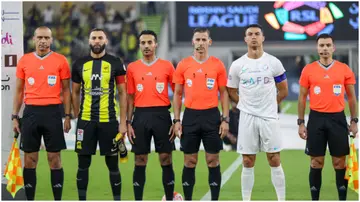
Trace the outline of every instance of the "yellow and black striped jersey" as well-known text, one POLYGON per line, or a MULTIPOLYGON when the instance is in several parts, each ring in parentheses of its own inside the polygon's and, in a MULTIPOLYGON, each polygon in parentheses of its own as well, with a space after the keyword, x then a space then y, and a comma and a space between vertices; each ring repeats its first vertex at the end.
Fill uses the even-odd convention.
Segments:
POLYGON ((72 69, 72 81, 81 84, 81 100, 79 116, 82 120, 104 122, 116 121, 116 108, 117 102, 115 97, 116 93, 116 84, 119 77, 125 77, 126 72, 125 67, 119 58, 108 54, 106 54, 100 58, 93 58, 90 56, 83 57, 74 62, 72 69))

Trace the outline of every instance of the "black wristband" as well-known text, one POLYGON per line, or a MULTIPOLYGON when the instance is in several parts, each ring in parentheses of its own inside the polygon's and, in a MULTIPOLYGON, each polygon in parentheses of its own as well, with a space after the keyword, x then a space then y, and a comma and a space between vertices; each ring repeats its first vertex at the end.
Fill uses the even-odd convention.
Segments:
POLYGON ((126 124, 128 125, 129 123, 131 125, 132 122, 130 120, 126 120, 126 124))
POLYGON ((65 117, 70 117, 71 120, 73 116, 71 115, 73 114, 65 114, 65 117))
POLYGON ((300 127, 300 125, 305 123, 305 120, 303 119, 297 119, 297 125, 299 125, 300 127))
POLYGON ((351 118, 351 119, 350 123, 355 122, 353 123, 358 123, 358 118, 351 118))
POLYGON ((18 115, 16 115, 12 114, 11 116, 11 120, 15 119, 19 120, 20 119, 18 115))
POLYGON ((182 121, 179 119, 173 119, 173 124, 177 124, 175 123, 182 121))
POLYGON ((224 122, 229 123, 230 119, 229 121, 229 117, 223 116, 221 118, 221 122, 224 122))

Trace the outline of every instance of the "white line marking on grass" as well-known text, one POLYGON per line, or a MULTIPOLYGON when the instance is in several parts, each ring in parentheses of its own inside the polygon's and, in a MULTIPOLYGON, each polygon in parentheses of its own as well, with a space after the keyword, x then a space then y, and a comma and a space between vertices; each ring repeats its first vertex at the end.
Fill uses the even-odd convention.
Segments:
POLYGON ((288 109, 289 110, 292 105, 292 104, 288 102, 289 103, 285 103, 287 104, 281 109, 281 113, 285 113, 288 109))
MULTIPOLYGON (((228 168, 222 175, 221 189, 223 187, 230 178, 232 175, 242 163, 242 155, 240 155, 228 168)), ((211 194, 210 190, 200 199, 203 200, 210 201, 211 199, 211 194)))

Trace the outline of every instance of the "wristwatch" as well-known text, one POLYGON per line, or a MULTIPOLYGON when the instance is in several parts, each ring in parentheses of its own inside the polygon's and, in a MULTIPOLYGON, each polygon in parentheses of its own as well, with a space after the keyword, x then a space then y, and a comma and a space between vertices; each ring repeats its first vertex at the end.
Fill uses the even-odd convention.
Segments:
POLYGON ((11 120, 15 119, 19 120, 20 119, 18 115, 16 115, 12 114, 11 116, 11 120))
POLYGON ((132 124, 131 120, 126 120, 126 125, 130 124, 131 125, 132 124))
POLYGON ((297 119, 297 125, 299 125, 300 127, 300 125, 305 123, 305 120, 303 119, 297 119))
POLYGON ((351 119, 350 123, 355 122, 353 123, 358 123, 358 118, 351 118, 351 119))
POLYGON ((223 116, 221 118, 221 122, 224 122, 229 123, 229 117, 223 116))
POLYGON ((175 123, 182 121, 179 119, 173 119, 173 124, 177 124, 175 123))
POLYGON ((65 114, 65 117, 69 117, 71 120, 73 118, 72 114, 65 114))

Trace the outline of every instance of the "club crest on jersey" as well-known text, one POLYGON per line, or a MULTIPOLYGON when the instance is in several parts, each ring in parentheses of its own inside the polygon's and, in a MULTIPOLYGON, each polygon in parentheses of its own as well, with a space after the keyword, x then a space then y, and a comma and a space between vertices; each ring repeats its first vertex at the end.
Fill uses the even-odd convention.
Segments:
POLYGON ((162 93, 165 88, 165 86, 164 82, 157 82, 156 84, 156 88, 159 93, 162 93))
POLYGON ((340 84, 336 84, 334 85, 333 86, 333 93, 337 96, 339 96, 340 95, 342 90, 342 86, 340 84))
POLYGON ((53 75, 48 75, 48 83, 50 86, 54 86, 56 84, 56 80, 57 76, 53 75))
POLYGON ((215 79, 209 78, 207 78, 206 81, 207 88, 210 90, 213 89, 213 88, 215 84, 215 79))
POLYGON ((103 72, 105 73, 109 73, 109 69, 110 69, 108 65, 107 65, 103 67, 103 72))

